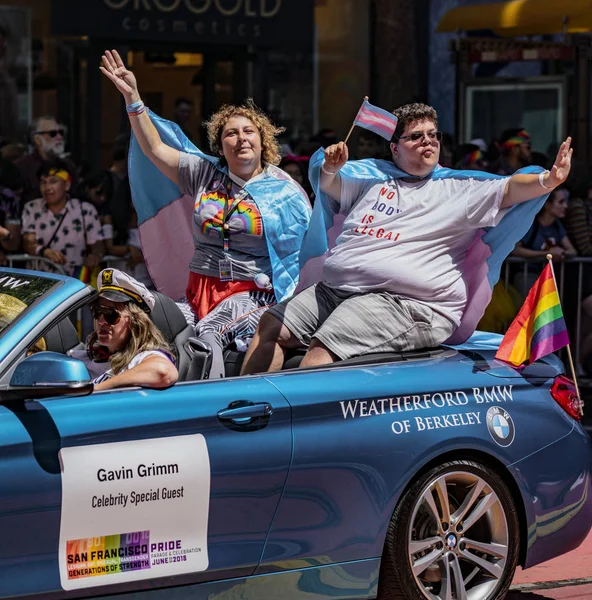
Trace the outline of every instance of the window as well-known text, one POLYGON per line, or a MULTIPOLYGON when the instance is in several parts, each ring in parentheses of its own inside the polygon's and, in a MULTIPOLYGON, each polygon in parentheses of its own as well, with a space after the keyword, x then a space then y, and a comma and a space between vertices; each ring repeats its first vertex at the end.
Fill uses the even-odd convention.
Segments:
POLYGON ((468 84, 465 90, 465 99, 466 105, 464 129, 464 141, 481 138, 487 141, 497 138, 501 132, 507 129, 522 127, 526 129, 532 137, 533 149, 554 157, 564 136, 563 116, 565 99, 565 84, 563 80, 550 80, 546 77, 544 81, 540 79, 530 80, 526 79, 512 83, 468 84))
POLYGON ((4 271, 0 271, 0 337, 4 331, 13 321, 17 320, 24 311, 51 289, 61 284, 58 281, 29 274, 23 275, 8 272, 4 271))

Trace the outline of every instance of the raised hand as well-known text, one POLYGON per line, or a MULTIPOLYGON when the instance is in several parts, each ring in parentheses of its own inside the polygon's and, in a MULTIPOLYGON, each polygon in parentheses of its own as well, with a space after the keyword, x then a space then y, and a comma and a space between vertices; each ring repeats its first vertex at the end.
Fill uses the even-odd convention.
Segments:
POLYGON ((137 87, 137 82, 133 73, 126 68, 119 54, 116 50, 106 50, 102 58, 103 65, 99 67, 103 74, 110 79, 125 98, 127 104, 134 103, 140 99, 139 93, 137 87))
POLYGON ((571 137, 569 137, 561 144, 555 162, 544 184, 549 187, 556 187, 565 182, 569 174, 571 167, 571 160, 573 152, 573 148, 571 148, 571 137))
POLYGON ((336 173, 344 166, 348 159, 348 148, 344 141, 337 144, 332 145, 325 149, 324 168, 329 172, 336 173))

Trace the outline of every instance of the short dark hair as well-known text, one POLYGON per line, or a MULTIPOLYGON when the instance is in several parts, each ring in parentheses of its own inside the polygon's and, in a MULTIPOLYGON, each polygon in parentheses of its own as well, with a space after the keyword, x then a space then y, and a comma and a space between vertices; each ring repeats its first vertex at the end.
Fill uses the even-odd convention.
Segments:
POLYGON ((501 135, 499 140, 500 144, 502 144, 506 142, 510 139, 517 136, 522 130, 523 132, 523 128, 519 127, 520 128, 513 128, 504 130, 501 135))
POLYGON ((43 177, 50 175, 52 171, 57 170, 64 170, 72 177, 71 167, 66 161, 59 159, 44 161, 39 168, 36 173, 39 180, 43 177))
POLYGON ((393 113, 397 118, 398 120, 396 128, 392 138, 393 141, 398 141, 405 129, 407 125, 416 121, 428 120, 433 122, 436 128, 438 127, 438 118, 436 110, 431 106, 421 103, 410 103, 402 106, 394 110, 393 113))
POLYGON ((501 135, 499 142, 500 150, 502 156, 508 156, 512 150, 517 145, 509 145, 506 143, 515 138, 524 138, 525 142, 529 141, 529 136, 525 129, 521 127, 522 128, 513 128, 504 130, 501 135))
POLYGON ((13 163, 0 157, 0 187, 5 187, 15 191, 21 190, 24 186, 24 180, 20 171, 13 163))

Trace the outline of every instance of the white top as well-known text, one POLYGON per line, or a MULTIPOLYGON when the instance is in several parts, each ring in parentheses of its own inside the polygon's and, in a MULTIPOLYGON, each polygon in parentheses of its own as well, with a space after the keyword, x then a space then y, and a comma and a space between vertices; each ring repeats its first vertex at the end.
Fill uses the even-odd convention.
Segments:
POLYGON ((102 375, 110 368, 110 364, 109 360, 102 362, 98 362, 91 359, 88 354, 86 348, 79 348, 68 351, 68 355, 73 358, 80 360, 85 364, 92 380, 102 375))
POLYGON ((500 210, 507 179, 482 180, 449 178, 436 180, 432 179, 410 182, 394 179, 380 184, 342 176, 341 197, 339 212, 346 215, 342 231, 328 257, 323 270, 323 281, 334 288, 355 292, 384 290, 425 303, 458 326, 467 298, 466 287, 461 275, 460 266, 470 245, 475 238, 476 229, 495 225, 507 211, 500 210))
MULTIPOLYGON (((109 361, 103 362, 97 362, 92 360, 88 355, 86 349, 76 349, 69 353, 70 356, 84 362, 94 383, 96 384, 111 378, 114 376, 109 361)), ((171 361, 171 357, 166 352, 158 350, 151 350, 142 352, 135 356, 119 373, 129 370, 138 365, 147 358, 154 355, 163 357, 171 361)))
MULTIPOLYGON (((137 366, 146 359, 151 356, 160 356, 166 358, 167 360, 171 360, 170 356, 166 352, 158 350, 151 350, 142 352, 135 356, 118 374, 125 372, 137 366)), ((107 380, 115 376, 111 368, 93 380, 93 383, 97 384, 107 380)))

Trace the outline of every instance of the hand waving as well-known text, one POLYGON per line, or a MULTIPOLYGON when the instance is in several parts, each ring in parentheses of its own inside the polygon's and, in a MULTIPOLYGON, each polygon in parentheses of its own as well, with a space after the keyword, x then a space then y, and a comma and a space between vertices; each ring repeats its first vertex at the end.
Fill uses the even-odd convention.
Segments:
POLYGON ((103 65, 99 67, 103 74, 109 78, 126 99, 126 103, 129 104, 139 100, 139 96, 136 79, 133 73, 126 68, 119 54, 116 50, 110 51, 108 49, 102 57, 103 65))
POLYGON ((569 174, 571 167, 571 160, 573 152, 573 148, 571 148, 571 137, 568 137, 562 144, 560 147, 554 164, 545 183, 548 187, 552 187, 554 188, 565 182, 569 174))

